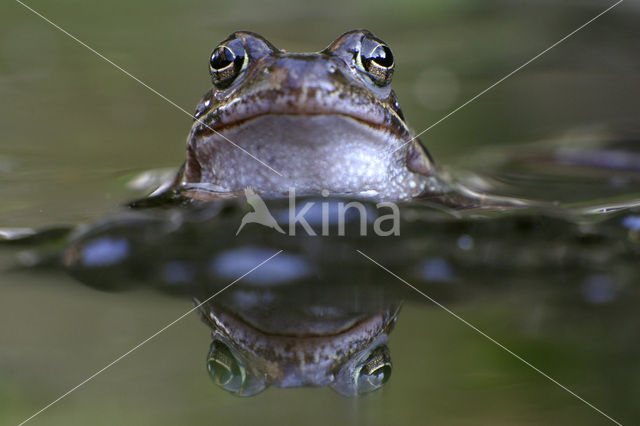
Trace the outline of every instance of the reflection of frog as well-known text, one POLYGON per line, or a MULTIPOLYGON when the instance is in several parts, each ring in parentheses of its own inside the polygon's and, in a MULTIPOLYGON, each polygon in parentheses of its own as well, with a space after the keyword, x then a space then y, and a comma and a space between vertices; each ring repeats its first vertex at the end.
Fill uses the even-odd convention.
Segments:
POLYGON ((347 292, 318 281, 307 280, 292 286, 236 286, 214 300, 201 305, 199 309, 203 321, 212 328, 212 340, 207 361, 208 371, 216 384, 238 395, 247 396, 256 394, 270 385, 281 387, 318 387, 329 386, 343 395, 355 395, 378 389, 387 381, 391 373, 391 358, 387 347, 388 335, 396 320, 398 303, 365 293, 375 288, 351 286, 347 292))
POLYGON ((258 193, 281 194, 293 187, 300 194, 316 194, 325 189, 334 194, 367 194, 389 199, 408 199, 426 193, 441 193, 443 185, 434 172, 431 159, 418 140, 413 140, 390 84, 394 68, 392 52, 383 42, 364 29, 344 33, 322 52, 305 54, 285 53, 257 34, 237 31, 214 50, 209 64, 214 86, 199 103, 188 141, 187 159, 179 180, 182 194, 196 198, 214 198, 221 192, 235 192, 251 186, 258 193))
MULTIPOLYGON (((339 248, 331 244, 325 256, 318 256, 317 247, 306 238, 274 257, 285 235, 260 227, 252 233, 243 232, 236 236, 229 223, 237 223, 237 205, 219 211, 215 202, 182 208, 179 221, 165 220, 170 216, 177 220, 176 210, 149 210, 122 214, 112 222, 106 221, 78 232, 69 242, 62 255, 65 270, 80 281, 95 288, 111 291, 143 286, 193 298, 201 317, 211 330, 212 341, 207 361, 208 370, 215 383, 237 395, 250 396, 269 387, 330 387, 343 395, 356 395, 380 388, 390 377, 392 367, 387 343, 398 313, 398 308, 407 295, 406 289, 387 279, 369 265, 347 266, 339 248), (273 258, 247 276, 247 271, 269 257, 273 258), (244 274, 242 280, 225 289, 229 282, 244 274), (254 245, 256 236, 263 244, 254 245)), ((345 237, 326 237, 326 244, 333 242, 340 246, 345 237)), ((267 200, 272 205, 288 200, 267 200)))

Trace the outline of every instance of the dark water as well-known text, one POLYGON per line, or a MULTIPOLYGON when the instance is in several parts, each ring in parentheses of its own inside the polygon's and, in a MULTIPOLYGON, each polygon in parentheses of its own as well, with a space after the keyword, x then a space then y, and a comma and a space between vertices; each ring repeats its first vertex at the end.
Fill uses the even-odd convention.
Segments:
MULTIPOLYGON (((0 424, 17 424, 193 307, 192 296, 203 300, 280 250, 284 252, 211 301, 222 307, 240 303, 251 315, 283 318, 281 326, 304 328, 312 311, 315 328, 363 317, 403 302, 388 344, 393 365, 391 379, 379 390, 354 399, 325 388, 270 388, 244 399, 217 387, 206 372, 212 332, 194 312, 32 420, 41 424, 309 423, 447 424, 605 424, 603 416, 362 256, 358 249, 622 424, 637 424, 640 381, 637 308, 639 300, 640 211, 633 205, 640 199, 636 126, 639 106, 637 5, 628 1, 426 134, 423 140, 444 170, 479 190, 546 201, 545 207, 513 212, 463 213, 438 209, 424 202, 401 205, 400 237, 357 236, 357 223, 350 223, 346 237, 289 237, 255 225, 234 236, 247 205, 232 201, 209 207, 127 210, 122 203, 145 193, 129 187, 132 178, 147 169, 179 166, 190 119, 48 25, 15 2, 2 5, 0 72, 0 187, 2 228, 61 226, 40 239, 0 246, 0 424), (66 225, 85 224, 63 238, 66 225)), ((368 27, 390 44, 398 61, 394 86, 409 121, 420 131, 610 5, 594 1, 569 7, 537 2, 425 2, 420 5, 369 3, 299 5, 195 2, 117 3, 33 2, 32 6, 188 110, 209 85, 204 61, 215 44, 236 28, 252 29, 289 51, 321 49, 347 28, 368 27)), ((272 211, 287 208, 287 200, 268 201, 272 211)))

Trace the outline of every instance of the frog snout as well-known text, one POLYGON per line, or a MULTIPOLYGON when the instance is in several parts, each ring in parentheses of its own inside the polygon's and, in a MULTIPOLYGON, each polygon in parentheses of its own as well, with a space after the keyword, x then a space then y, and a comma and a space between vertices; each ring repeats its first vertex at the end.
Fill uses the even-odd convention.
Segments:
POLYGON ((298 55, 284 57, 273 63, 269 68, 272 81, 276 82, 285 87, 291 90, 297 90, 320 89, 324 91, 331 91, 336 89, 338 85, 345 80, 344 74, 340 68, 340 63, 336 60, 328 60, 325 58, 319 58, 315 55, 298 55))

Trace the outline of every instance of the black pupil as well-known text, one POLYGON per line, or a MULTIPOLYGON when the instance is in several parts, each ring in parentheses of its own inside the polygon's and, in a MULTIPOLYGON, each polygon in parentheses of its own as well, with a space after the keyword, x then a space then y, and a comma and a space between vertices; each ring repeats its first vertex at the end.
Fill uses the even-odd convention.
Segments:
POLYGON ((219 47, 211 59, 211 64, 212 68, 218 70, 222 69, 226 67, 230 64, 233 63, 236 58, 236 56, 229 48, 225 47, 219 47))
POLYGON ((388 68, 393 65, 393 56, 391 50, 387 46, 383 45, 378 45, 374 50, 371 55, 370 60, 382 67, 388 68))

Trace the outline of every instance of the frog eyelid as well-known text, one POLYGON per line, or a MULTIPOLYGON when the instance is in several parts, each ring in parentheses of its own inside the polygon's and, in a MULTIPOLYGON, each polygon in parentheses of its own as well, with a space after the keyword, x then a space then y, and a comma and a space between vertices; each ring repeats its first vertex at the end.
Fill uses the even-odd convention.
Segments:
POLYGON ((323 51, 335 56, 339 57, 346 61, 359 77, 367 82, 382 88, 389 86, 395 65, 391 49, 381 40, 376 37, 370 32, 366 30, 354 30, 341 36, 323 51))

